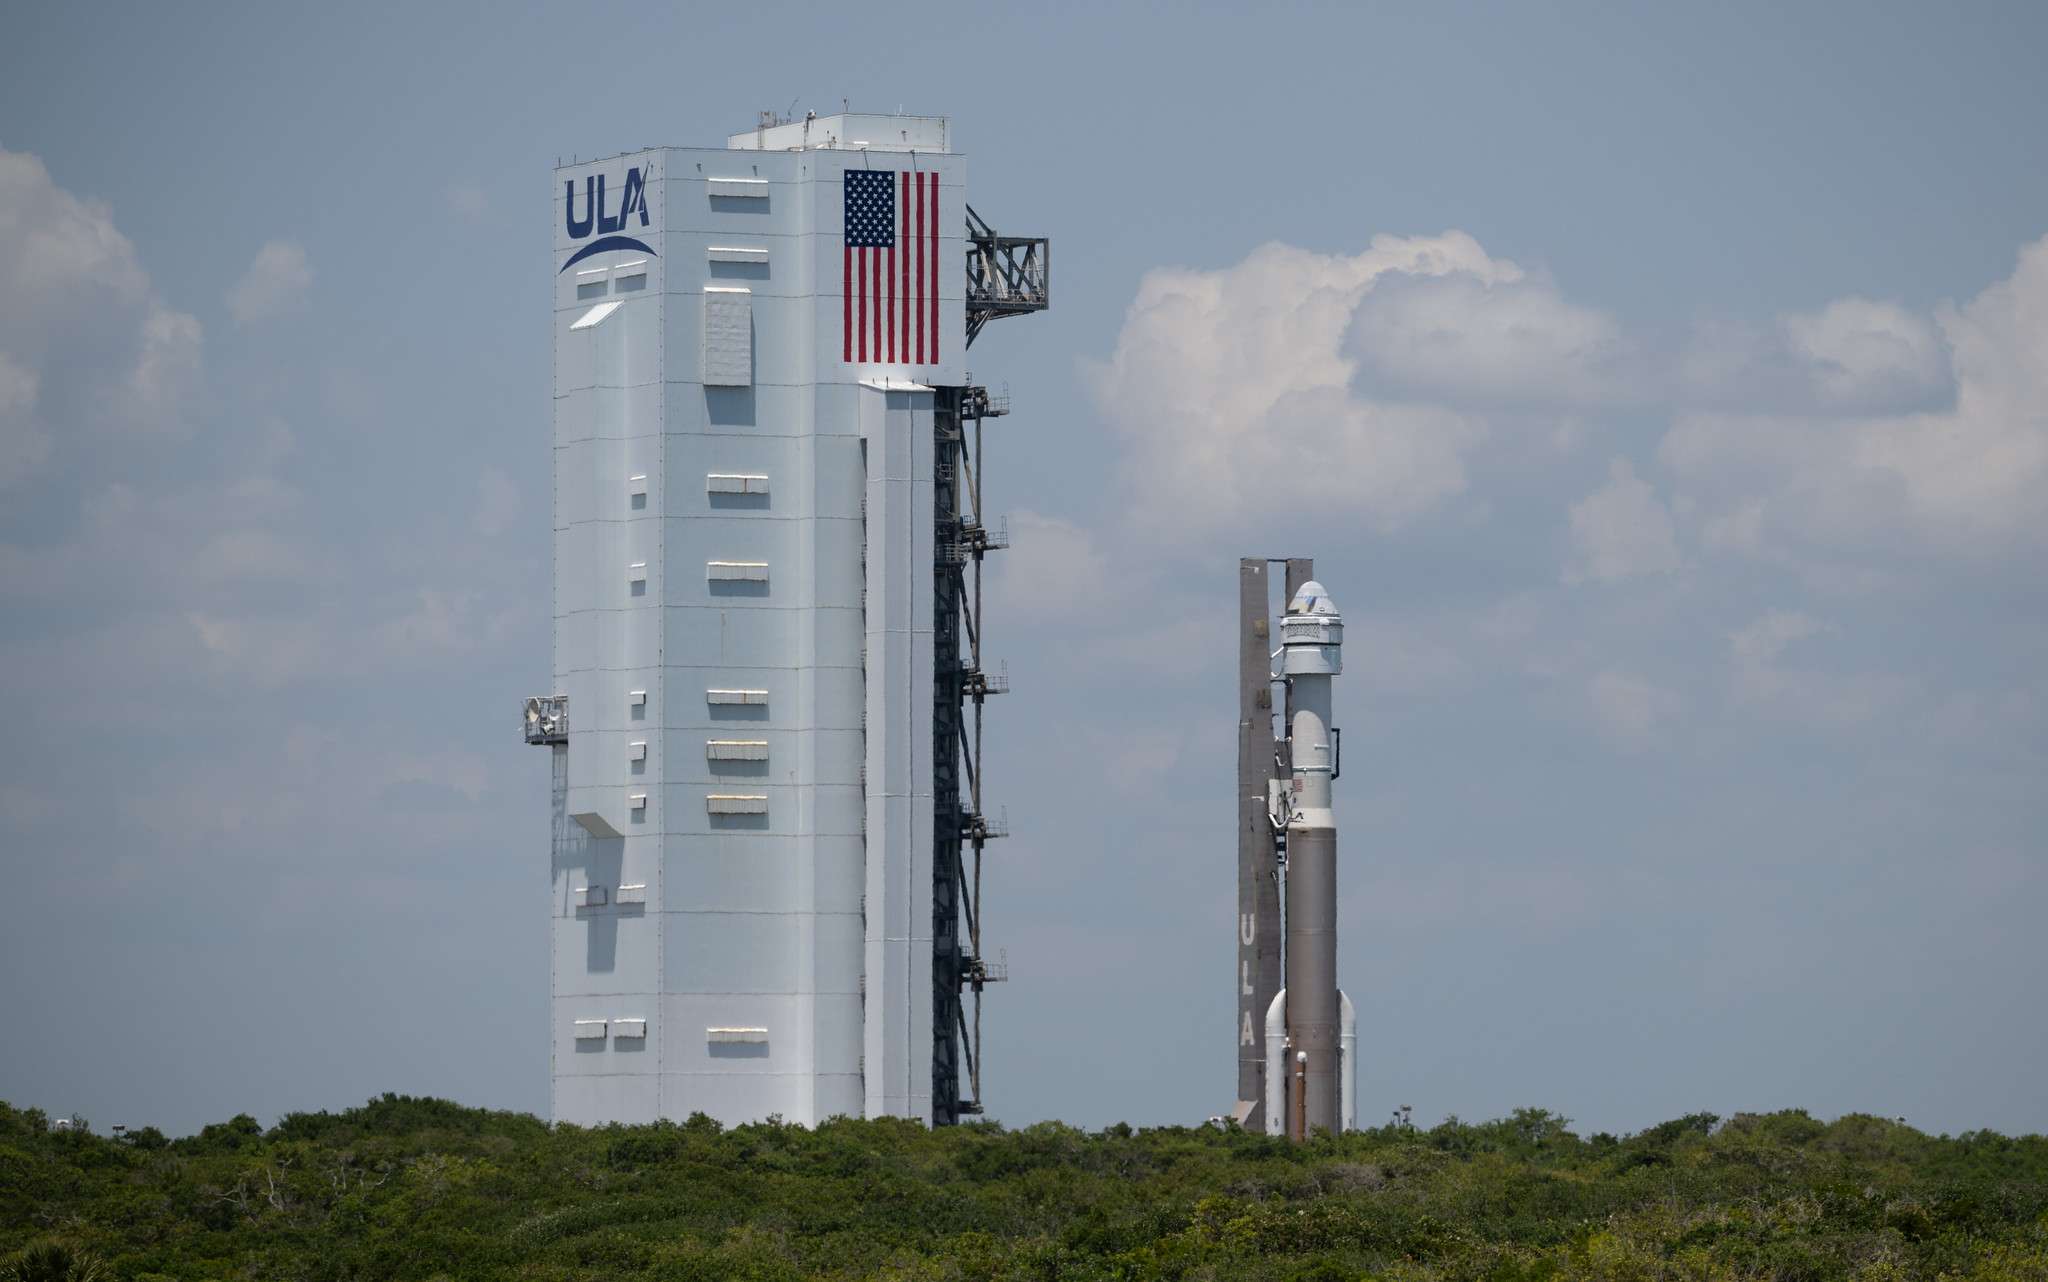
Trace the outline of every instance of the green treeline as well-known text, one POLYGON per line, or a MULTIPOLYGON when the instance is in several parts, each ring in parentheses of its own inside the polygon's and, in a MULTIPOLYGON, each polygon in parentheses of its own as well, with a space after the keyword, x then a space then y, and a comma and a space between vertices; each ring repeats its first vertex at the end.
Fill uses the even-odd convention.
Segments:
POLYGON ((1187 1279, 1615 1279, 1966 1279, 2048 1282, 2048 1140, 1982 1133, 1933 1138, 1899 1123, 1856 1114, 1825 1125, 1803 1113, 1684 1117, 1627 1137, 1574 1135, 1565 1119, 1534 1109, 1494 1122, 1388 1127, 1299 1146, 1217 1128, 1080 1131, 1050 1122, 1011 1132, 989 1124, 934 1131, 895 1121, 833 1121, 814 1130, 771 1123, 724 1130, 711 1121, 588 1130, 390 1094, 346 1113, 291 1114, 267 1132, 246 1115, 175 1141, 150 1130, 115 1140, 0 1104, 0 1276, 141 1279, 1187 1279))

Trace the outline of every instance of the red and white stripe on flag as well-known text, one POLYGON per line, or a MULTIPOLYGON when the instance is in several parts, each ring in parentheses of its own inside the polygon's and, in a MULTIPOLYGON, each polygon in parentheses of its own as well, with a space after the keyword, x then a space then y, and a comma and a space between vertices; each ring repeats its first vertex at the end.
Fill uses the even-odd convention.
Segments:
POLYGON ((933 364, 940 360, 938 289, 939 181, 935 172, 850 169, 844 172, 843 362, 933 364))

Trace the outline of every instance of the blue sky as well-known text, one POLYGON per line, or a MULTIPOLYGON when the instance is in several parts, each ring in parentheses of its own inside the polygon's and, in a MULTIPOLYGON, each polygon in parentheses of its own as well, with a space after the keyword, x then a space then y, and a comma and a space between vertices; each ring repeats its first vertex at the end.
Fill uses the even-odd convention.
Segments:
POLYGON ((2046 1130, 2048 850, 2048 600, 2048 150, 2038 7, 1814 6, 1362 6, 734 9, 52 7, 9 15, 0 62, 0 660, 15 676, 1 751, 0 1099, 170 1130, 408 1091, 535 1111, 546 1108, 546 759, 517 742, 516 701, 548 680, 548 176, 557 156, 714 141, 764 110, 906 110, 954 117, 977 209, 1000 227, 1054 238, 1054 310, 989 330, 973 369, 1016 403, 992 440, 989 501, 1012 516, 990 627, 1018 691, 994 711, 989 784, 1017 834, 996 849, 985 921, 1014 978, 989 1000, 987 1093, 1002 1120, 1185 1122, 1230 1106, 1234 558, 1309 553, 1347 616, 1341 976, 1365 1023, 1364 1115, 1485 1116, 1535 1104, 1617 1131, 1699 1109, 1869 1110, 1935 1129, 2046 1130))

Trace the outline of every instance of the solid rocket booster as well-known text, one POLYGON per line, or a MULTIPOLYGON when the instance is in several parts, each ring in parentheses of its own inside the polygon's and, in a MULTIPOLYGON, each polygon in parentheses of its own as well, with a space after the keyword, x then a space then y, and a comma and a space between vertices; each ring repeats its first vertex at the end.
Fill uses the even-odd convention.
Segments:
POLYGON ((1290 730, 1292 772, 1287 793, 1285 1003, 1286 1032, 1294 1060, 1289 1075, 1299 1086, 1298 1097, 1291 1083, 1286 1132, 1301 1139, 1319 1129, 1336 1133, 1342 1124, 1340 1074, 1348 1069, 1340 1060, 1340 1002, 1336 966, 1336 826, 1332 803, 1332 781, 1338 764, 1331 724, 1332 678, 1341 672, 1342 619, 1321 584, 1311 579, 1296 592, 1282 621, 1282 671, 1290 684, 1292 715, 1290 730))

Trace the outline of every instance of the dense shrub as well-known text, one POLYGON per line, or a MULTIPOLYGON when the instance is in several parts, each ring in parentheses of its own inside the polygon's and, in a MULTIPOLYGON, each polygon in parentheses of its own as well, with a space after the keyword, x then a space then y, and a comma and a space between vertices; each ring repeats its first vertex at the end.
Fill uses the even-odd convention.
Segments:
POLYGON ((0 1103, 0 1275, 53 1276, 62 1256, 111 1278, 422 1279, 1101 1279, 1514 1282, 1768 1278, 1791 1282, 2048 1282, 2048 1141, 1980 1132, 1933 1138, 1896 1121, 1855 1114, 1826 1124, 1800 1112, 1686 1116, 1628 1136, 1578 1137, 1561 1116, 1531 1108, 1493 1122, 1387 1127, 1298 1146, 1229 1130, 1114 1126, 1093 1134, 1051 1122, 1010 1131, 989 1123, 935 1131, 899 1121, 831 1121, 813 1130, 774 1121, 727 1129, 704 1117, 640 1127, 549 1127, 531 1117, 389 1095, 342 1113, 291 1114, 266 1131, 246 1114, 174 1141, 147 1129, 117 1140, 0 1103))

